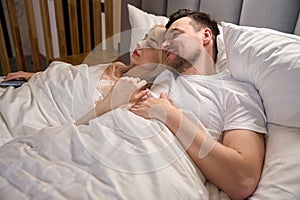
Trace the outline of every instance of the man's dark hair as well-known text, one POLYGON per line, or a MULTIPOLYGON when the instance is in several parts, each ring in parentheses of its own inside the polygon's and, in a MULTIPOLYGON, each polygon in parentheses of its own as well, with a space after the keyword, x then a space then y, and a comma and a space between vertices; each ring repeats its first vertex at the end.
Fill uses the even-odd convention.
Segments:
POLYGON ((167 24, 166 23, 166 28, 169 29, 169 28, 172 24, 172 23, 181 18, 185 17, 189 17, 193 20, 191 24, 194 28, 196 32, 197 31, 201 30, 201 28, 206 27, 210 29, 212 31, 214 43, 214 48, 215 56, 214 60, 216 61, 217 53, 218 53, 217 48, 217 42, 216 40, 217 36, 220 32, 218 28, 217 22, 213 19, 207 14, 199 11, 197 11, 190 9, 179 9, 169 17, 169 20, 167 24))

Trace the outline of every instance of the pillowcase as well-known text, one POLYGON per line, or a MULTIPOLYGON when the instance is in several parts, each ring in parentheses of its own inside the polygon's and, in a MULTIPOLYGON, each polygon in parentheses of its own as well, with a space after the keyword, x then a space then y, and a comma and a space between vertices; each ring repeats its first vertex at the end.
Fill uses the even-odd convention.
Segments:
POLYGON ((228 23, 222 23, 224 41, 226 50, 228 67, 233 77, 239 80, 249 82, 255 85, 259 92, 263 101, 268 122, 280 125, 300 128, 300 107, 299 105, 300 95, 300 37, 298 36, 284 33, 270 29, 241 26, 228 23))
MULTIPOLYGON (((145 12, 129 4, 128 3, 129 20, 131 27, 132 31, 131 33, 130 52, 131 52, 136 48, 136 44, 144 38, 151 28, 158 24, 161 24, 166 25, 168 21, 168 18, 164 16, 156 16, 156 15, 145 12)), ((220 30, 220 34, 217 37, 218 54, 217 59, 216 66, 217 72, 223 71, 226 67, 226 63, 227 63, 224 43, 222 33, 222 27, 218 26, 220 30)))
POLYGON ((269 122, 268 127, 269 134, 266 140, 266 150, 265 161, 261 179, 257 188, 257 189, 249 200, 276 199, 300 199, 299 181, 300 183, 300 170, 299 172, 300 164, 299 148, 300 140, 300 128, 295 128, 287 127, 271 124, 269 122))
POLYGON ((164 25, 168 22, 168 18, 164 16, 158 16, 151 14, 149 14, 129 4, 128 3, 129 20, 131 27, 132 31, 131 33, 130 52, 131 52, 136 48, 136 44, 140 41, 144 39, 145 35, 148 33, 151 28, 158 24, 160 24, 164 25))

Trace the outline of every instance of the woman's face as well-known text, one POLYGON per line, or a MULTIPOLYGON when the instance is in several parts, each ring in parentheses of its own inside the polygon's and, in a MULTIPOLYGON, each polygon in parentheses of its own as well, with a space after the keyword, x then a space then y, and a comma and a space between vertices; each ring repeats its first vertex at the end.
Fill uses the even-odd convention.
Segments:
POLYGON ((145 36, 145 39, 137 43, 137 46, 133 53, 131 57, 131 63, 135 65, 140 65, 152 63, 160 63, 159 52, 161 52, 161 45, 163 41, 164 37, 164 33, 165 29, 160 27, 157 27, 153 29, 145 36))

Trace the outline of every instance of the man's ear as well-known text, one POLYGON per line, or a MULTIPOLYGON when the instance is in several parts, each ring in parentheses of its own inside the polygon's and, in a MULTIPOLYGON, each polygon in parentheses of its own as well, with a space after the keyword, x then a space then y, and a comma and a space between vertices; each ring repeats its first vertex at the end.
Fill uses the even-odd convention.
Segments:
POLYGON ((203 32, 203 44, 205 45, 209 44, 212 39, 213 35, 212 37, 212 32, 209 28, 205 28, 203 32))

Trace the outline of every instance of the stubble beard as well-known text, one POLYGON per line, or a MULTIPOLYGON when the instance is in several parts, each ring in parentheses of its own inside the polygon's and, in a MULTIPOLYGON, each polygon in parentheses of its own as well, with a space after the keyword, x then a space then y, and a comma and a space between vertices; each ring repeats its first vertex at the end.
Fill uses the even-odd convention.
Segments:
POLYGON ((177 54, 172 63, 168 63, 169 66, 175 70, 180 73, 184 73, 187 70, 195 66, 193 66, 193 65, 198 58, 199 58, 200 54, 201 53, 197 51, 191 56, 190 56, 188 60, 178 55, 177 54))

